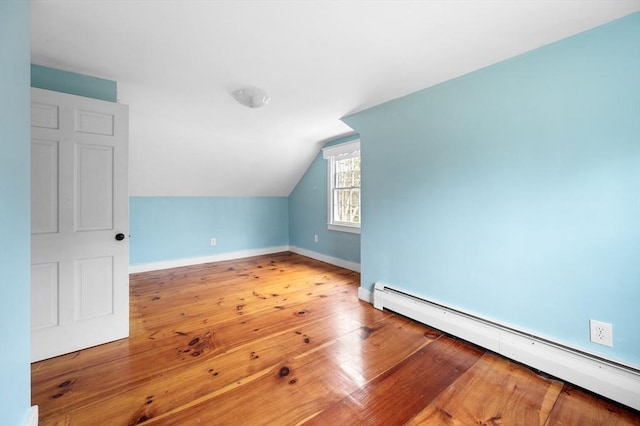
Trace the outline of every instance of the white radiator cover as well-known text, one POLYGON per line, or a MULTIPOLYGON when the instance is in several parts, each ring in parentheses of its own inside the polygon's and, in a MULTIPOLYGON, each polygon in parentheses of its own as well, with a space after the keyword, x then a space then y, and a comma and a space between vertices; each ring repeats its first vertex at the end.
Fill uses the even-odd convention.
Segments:
POLYGON ((640 370, 601 358, 489 321, 445 307, 391 288, 381 283, 376 283, 374 287, 373 302, 375 308, 390 310, 490 350, 504 356, 589 390, 640 411, 640 370))

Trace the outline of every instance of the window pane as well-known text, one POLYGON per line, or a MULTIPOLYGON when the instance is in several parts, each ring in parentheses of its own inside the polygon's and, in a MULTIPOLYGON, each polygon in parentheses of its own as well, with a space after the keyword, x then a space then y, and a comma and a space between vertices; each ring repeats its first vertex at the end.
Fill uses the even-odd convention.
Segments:
POLYGON ((358 189, 353 189, 351 192, 350 204, 355 206, 359 206, 360 204, 360 190, 358 189))
POLYGON ((354 157, 337 159, 333 158, 333 175, 331 180, 332 186, 332 222, 345 223, 360 224, 360 186, 361 182, 360 165, 360 157, 354 157))

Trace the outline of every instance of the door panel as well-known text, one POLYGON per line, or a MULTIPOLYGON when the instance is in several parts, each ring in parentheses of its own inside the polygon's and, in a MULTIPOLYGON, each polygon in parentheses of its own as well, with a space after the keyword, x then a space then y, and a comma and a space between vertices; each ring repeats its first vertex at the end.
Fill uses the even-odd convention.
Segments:
POLYGON ((32 213, 31 228, 33 234, 50 233, 58 233, 58 141, 38 139, 33 139, 32 143, 31 158, 31 177, 32 181, 31 204, 32 213))
POLYGON ((113 257, 100 257, 102 258, 82 259, 76 261, 76 320, 84 320, 113 314, 114 287, 113 276, 110 272, 113 270, 113 257))
POLYGON ((114 116, 111 114, 105 114, 92 111, 81 110, 77 109, 75 112, 75 128, 77 132, 89 133, 103 135, 113 136, 114 124, 114 116))
POLYGON ((55 129, 59 129, 58 114, 58 105, 48 103, 32 102, 31 107, 31 127, 38 127, 55 129))
POLYGON ((56 327, 58 324, 58 263, 48 263, 42 264, 32 265, 31 272, 31 302, 32 322, 31 326, 33 330, 39 330, 51 327, 56 327))
POLYGON ((32 362, 126 337, 129 333, 128 238, 118 242, 114 236, 119 233, 128 234, 128 108, 123 105, 38 89, 32 89, 32 362))
POLYGON ((108 146, 76 144, 75 180, 76 194, 76 231, 92 231, 113 229, 113 148, 108 146))

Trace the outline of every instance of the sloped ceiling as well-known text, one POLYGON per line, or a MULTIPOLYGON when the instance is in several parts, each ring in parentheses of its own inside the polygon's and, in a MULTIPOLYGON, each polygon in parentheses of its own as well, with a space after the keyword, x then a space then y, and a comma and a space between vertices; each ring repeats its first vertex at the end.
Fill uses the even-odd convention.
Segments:
POLYGON ((346 1, 32 0, 32 63, 118 81, 118 101, 130 105, 130 195, 288 196, 325 141, 352 132, 339 118, 349 114, 442 82, 640 10, 640 1, 615 0, 375 1, 346 1), (245 86, 258 86, 272 95, 272 102, 264 108, 250 109, 235 102, 229 92, 245 86))

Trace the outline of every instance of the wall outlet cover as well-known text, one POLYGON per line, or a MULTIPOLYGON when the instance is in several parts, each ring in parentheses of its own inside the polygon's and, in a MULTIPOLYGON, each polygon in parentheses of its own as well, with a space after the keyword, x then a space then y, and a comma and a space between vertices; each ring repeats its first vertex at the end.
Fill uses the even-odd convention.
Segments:
POLYGON ((612 324, 594 320, 590 320, 590 340, 595 343, 611 347, 613 347, 612 324))

